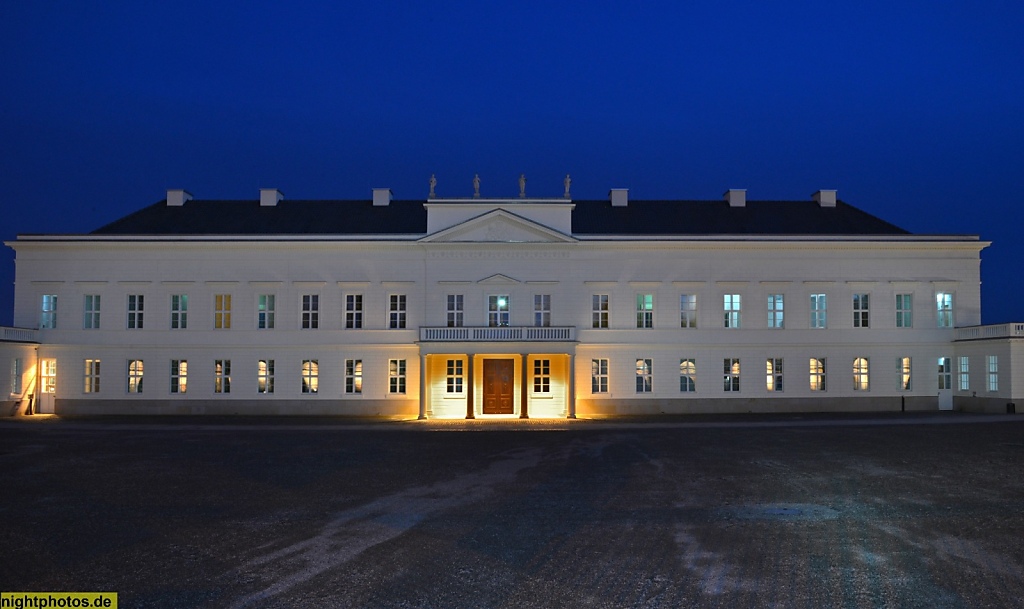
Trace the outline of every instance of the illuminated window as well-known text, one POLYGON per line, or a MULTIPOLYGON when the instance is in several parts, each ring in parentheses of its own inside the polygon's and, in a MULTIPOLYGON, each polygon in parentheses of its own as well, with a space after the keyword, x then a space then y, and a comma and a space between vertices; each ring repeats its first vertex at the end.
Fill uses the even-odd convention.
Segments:
POLYGON ((389 329, 402 329, 406 328, 406 295, 393 294, 389 296, 389 329))
POLYGON ((509 326, 510 320, 510 297, 507 295, 490 295, 488 298, 488 327, 509 326))
POLYGON ((301 329, 318 329, 319 325, 319 295, 303 295, 301 306, 301 329))
POLYGON ((592 328, 609 328, 609 296, 605 294, 594 294, 592 297, 592 328))
POLYGON ((302 360, 302 367, 301 371, 302 377, 302 387, 301 392, 304 394, 318 394, 319 370, 318 360, 314 359, 302 360))
POLYGON ((869 388, 869 361, 867 358, 859 357, 854 359, 853 364, 853 387, 855 391, 867 391, 869 388))
POLYGON ((447 327, 462 327, 464 324, 464 296, 461 294, 449 294, 447 297, 447 313, 446 315, 447 327))
POLYGON ((653 391, 652 376, 652 359, 637 359, 635 371, 636 377, 636 393, 649 393, 653 391))
POLYGON ((100 311, 101 295, 84 295, 84 302, 83 329, 100 329, 100 311))
POLYGON ((811 391, 826 391, 826 358, 810 358, 809 363, 809 386, 811 391))
POLYGON ((912 361, 911 357, 901 357, 897 359, 897 369, 900 381, 900 389, 904 391, 910 391, 912 388, 912 361))
POLYGON ((766 361, 766 389, 770 392, 779 392, 783 391, 783 358, 768 358, 766 361))
POLYGON ((724 328, 741 328, 741 295, 737 294, 726 294, 723 296, 724 328))
POLYGON ((231 387, 231 360, 215 360, 214 373, 214 393, 230 393, 231 387))
POLYGON ((608 379, 609 360, 604 357, 599 359, 592 359, 592 393, 596 394, 601 393, 608 393, 609 388, 608 379))
POLYGON ((56 329, 57 325, 57 295, 43 295, 41 298, 41 306, 40 329, 56 329))
POLYGON ((534 327, 549 327, 551 324, 551 299, 550 295, 534 295, 534 327))
POLYGON ((988 392, 997 392, 999 389, 999 375, 998 356, 994 355, 988 355, 987 360, 988 392))
POLYGON ((84 393, 98 393, 100 390, 100 360, 86 359, 84 362, 84 393))
POLYGON ((653 321, 654 307, 653 294, 636 294, 636 328, 653 328, 653 321))
POLYGON ((696 368, 695 359, 680 359, 680 392, 696 392, 696 368))
POLYGON ((389 362, 389 394, 406 394, 406 360, 402 359, 391 359, 389 362))
POLYGON ((446 365, 446 392, 449 394, 459 394, 463 393, 464 380, 463 361, 456 359, 448 359, 446 365))
POLYGON ((723 361, 723 379, 724 383, 723 388, 725 392, 740 392, 740 360, 737 358, 725 358, 723 361))
POLYGON ((275 325, 276 309, 276 297, 272 294, 264 294, 257 297, 257 329, 274 329, 275 325))
POLYGON ((767 303, 768 307, 768 328, 784 328, 784 295, 780 294, 769 294, 767 303))
POLYGON ((127 329, 142 329, 144 324, 144 295, 127 295, 127 329))
POLYGON ((869 294, 853 294, 853 327, 858 328, 865 328, 869 327, 869 294))
POLYGON ((171 329, 187 329, 188 303, 188 294, 178 294, 176 295, 171 295, 170 309, 171 313, 170 325, 171 329))
POLYGON ((937 325, 941 328, 954 328, 953 294, 949 293, 939 292, 936 296, 937 325))
POLYGON ((257 392, 260 394, 270 394, 274 393, 275 360, 271 359, 263 359, 258 360, 257 371, 257 392))
POLYGON ((909 328, 913 327, 913 316, 912 312, 913 306, 913 294, 896 294, 896 328, 909 328))
POLYGON ((363 298, 361 294, 347 294, 346 299, 345 324, 345 329, 359 329, 363 327, 363 298))
POLYGON ((811 328, 816 328, 821 329, 827 327, 827 294, 810 294, 810 301, 811 318, 810 323, 811 328))
POLYGON ((958 385, 960 391, 970 391, 970 386, 969 361, 969 356, 960 356, 958 359, 958 385))
POLYGON ((171 360, 170 365, 170 391, 172 394, 177 393, 186 393, 187 387, 187 369, 188 367, 187 360, 171 360))
POLYGON ((952 381, 951 358, 947 357, 937 357, 938 371, 938 390, 947 390, 952 389, 952 381))
POLYGON ((363 382, 363 361, 360 359, 345 359, 345 392, 349 394, 361 394, 363 382))
POLYGON ((42 393, 50 394, 54 394, 56 390, 56 360, 52 359, 46 359, 41 361, 41 389, 42 393))
POLYGON ((550 366, 550 360, 546 359, 538 359, 533 361, 533 393, 550 393, 551 389, 550 366))
POLYGON ((680 297, 680 328, 697 328, 697 296, 694 294, 682 294, 680 297))
POLYGON ((214 329, 230 329, 231 325, 231 294, 219 294, 214 297, 215 302, 214 311, 214 329))
POLYGON ((128 393, 143 393, 143 382, 144 364, 143 360, 128 360, 127 377, 128 382, 127 389, 128 393))

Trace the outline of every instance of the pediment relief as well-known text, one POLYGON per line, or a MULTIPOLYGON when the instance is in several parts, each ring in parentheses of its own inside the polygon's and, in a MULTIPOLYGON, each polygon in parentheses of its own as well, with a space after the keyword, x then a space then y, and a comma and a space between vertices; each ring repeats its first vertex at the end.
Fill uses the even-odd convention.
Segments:
POLYGON ((576 242, 574 238, 552 229, 503 210, 495 210, 422 238, 423 242, 491 242, 514 243, 561 243, 576 242))
POLYGON ((521 283, 522 282, 506 275, 498 273, 477 281, 478 284, 489 285, 508 285, 521 283))

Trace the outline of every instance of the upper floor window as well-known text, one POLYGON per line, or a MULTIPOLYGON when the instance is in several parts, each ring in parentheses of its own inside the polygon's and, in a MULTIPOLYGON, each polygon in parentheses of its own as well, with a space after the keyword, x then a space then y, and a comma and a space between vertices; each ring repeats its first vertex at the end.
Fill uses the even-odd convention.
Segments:
POLYGON ((447 327, 462 327, 464 324, 464 296, 461 294, 449 294, 446 299, 447 301, 447 308, 446 317, 447 327))
POLYGON ((853 327, 858 328, 865 328, 869 327, 869 294, 853 294, 853 327))
POLYGON ((231 294, 217 294, 214 298, 214 329, 230 329, 231 325, 231 294))
POLYGON ((319 325, 319 295, 314 294, 302 296, 301 329, 318 329, 319 325))
POLYGON ((653 328, 654 300, 653 294, 636 294, 636 328, 653 328))
POLYGON ((741 295, 737 294, 726 294, 723 296, 724 328, 737 328, 741 327, 741 295))
POLYGON ((767 302, 768 310, 768 328, 784 328, 784 294, 769 294, 767 302))
POLYGON ((257 329, 272 329, 275 327, 276 307, 276 297, 272 294, 262 294, 257 297, 257 329))
POLYGON ((913 327, 913 319, 912 310, 913 294, 896 294, 896 328, 909 328, 913 327))
POLYGON ((811 328, 827 328, 827 294, 810 294, 810 309, 811 315, 810 324, 811 328))
POLYGON ((609 328, 609 296, 605 294, 594 294, 592 297, 592 328, 609 328))
POLYGON ((488 296, 488 327, 510 326, 510 296, 506 294, 504 295, 492 295, 488 296))
POLYGON ((41 306, 40 329, 57 329, 57 295, 48 295, 41 296, 41 306))
POLYGON ((127 329, 142 329, 144 324, 144 295, 127 295, 127 329))
POLYGON ((770 392, 779 392, 783 391, 783 358, 768 358, 766 361, 766 389, 770 392))
POLYGON ((188 294, 176 294, 171 296, 170 309, 171 318, 170 319, 170 329, 187 329, 188 307, 188 294))
POLYGON ((101 295, 84 295, 84 302, 83 329, 100 329, 100 315, 101 295))
POLYGON ((937 325, 941 328, 954 328, 953 293, 939 292, 936 296, 937 325))
POLYGON ((534 326, 539 327, 549 327, 551 324, 551 299, 550 295, 538 295, 534 295, 534 326))
POLYGON ((402 329, 406 328, 406 295, 393 294, 389 296, 389 329, 402 329))
POLYGON ((363 327, 363 296, 360 294, 347 294, 345 308, 345 329, 359 329, 363 327))
POLYGON ((682 294, 680 297, 680 328, 697 328, 697 294, 682 294))

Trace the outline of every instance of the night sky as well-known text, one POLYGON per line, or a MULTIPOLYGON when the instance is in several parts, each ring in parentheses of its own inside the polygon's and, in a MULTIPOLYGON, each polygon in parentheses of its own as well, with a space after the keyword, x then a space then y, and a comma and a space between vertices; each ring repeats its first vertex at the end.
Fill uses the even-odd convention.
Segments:
MULTIPOLYGON (((806 199, 818 188, 837 188, 841 199, 918 234, 975 233, 994 244, 982 252, 983 323, 1024 321, 1022 168, 1024 157, 1024 4, 1018 2, 531 2, 290 2, 55 2, 8 0, 0 4, 0 239, 28 233, 84 233, 165 197, 166 188, 185 188, 198 198, 257 198, 259 187, 279 187, 289 199, 369 198, 373 187, 392 187, 396 199, 426 198, 430 174, 437 174, 439 197, 470 196, 474 172, 481 175, 483 196, 516 196, 519 173, 527 174, 529 196, 560 196, 564 174, 573 174, 573 198, 606 198, 609 187, 629 187, 631 198, 718 199, 727 188, 747 188, 748 199, 806 199)), ((13 250, 5 248, 0 258, 0 326, 13 320, 13 250)))

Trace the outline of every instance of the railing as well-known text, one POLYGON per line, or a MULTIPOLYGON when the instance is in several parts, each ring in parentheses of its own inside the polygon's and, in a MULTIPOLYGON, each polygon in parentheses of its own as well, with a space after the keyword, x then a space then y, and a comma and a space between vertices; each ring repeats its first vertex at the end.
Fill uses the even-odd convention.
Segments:
POLYGON ((575 341, 575 327, 519 327, 504 326, 500 327, 420 327, 420 341, 480 342, 545 341, 575 341))
POLYGON ((21 342, 38 342, 38 331, 34 329, 7 327, 0 327, 0 341, 21 342))
POLYGON ((1024 323, 1008 323, 1004 324, 964 327, 955 329, 955 340, 973 340, 1018 337, 1024 337, 1024 323))

